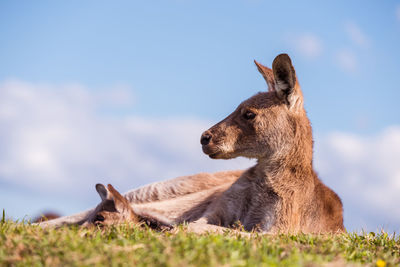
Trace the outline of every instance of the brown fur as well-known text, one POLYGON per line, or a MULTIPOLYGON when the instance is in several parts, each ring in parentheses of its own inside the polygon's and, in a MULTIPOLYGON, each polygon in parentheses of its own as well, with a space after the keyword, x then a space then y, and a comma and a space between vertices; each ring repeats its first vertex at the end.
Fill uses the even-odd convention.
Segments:
POLYGON ((127 193, 124 198, 114 188, 101 186, 102 203, 95 209, 58 221, 58 224, 78 222, 108 224, 127 220, 137 222, 145 218, 160 224, 172 226, 184 222, 189 222, 189 230, 196 232, 211 231, 221 232, 228 227, 232 227, 238 222, 248 231, 255 230, 267 233, 289 232, 322 233, 328 232, 332 233, 344 231, 341 200, 335 193, 321 182, 313 168, 313 143, 311 126, 303 106, 303 96, 290 58, 285 53, 276 57, 270 69, 256 62, 257 67, 269 86, 268 92, 259 93, 241 103, 235 111, 226 118, 202 134, 201 142, 204 153, 215 159, 228 159, 240 156, 258 159, 257 165, 245 171, 234 171, 211 174, 206 173, 182 177, 168 181, 156 183, 127 193), (104 212, 105 201, 113 206, 104 212))

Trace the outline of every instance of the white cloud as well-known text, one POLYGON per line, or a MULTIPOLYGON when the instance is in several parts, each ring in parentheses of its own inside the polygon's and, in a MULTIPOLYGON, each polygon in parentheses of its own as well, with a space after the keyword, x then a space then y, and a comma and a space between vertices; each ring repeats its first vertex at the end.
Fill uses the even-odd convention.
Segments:
POLYGON ((91 97, 94 97, 94 101, 99 105, 103 107, 116 108, 122 108, 131 107, 134 103, 135 99, 131 88, 127 85, 119 84, 112 87, 112 89, 108 88, 102 89, 96 92, 96 94, 92 94, 91 97))
POLYGON ((319 37, 314 34, 309 33, 305 33, 297 36, 293 39, 294 38, 290 38, 289 43, 290 41, 290 45, 294 45, 294 46, 297 51, 297 52, 306 57, 312 59, 316 58, 322 54, 323 48, 322 42, 319 37))
POLYGON ((335 56, 335 59, 337 63, 340 68, 347 72, 353 73, 357 71, 357 60, 355 54, 350 50, 346 49, 342 49, 337 52, 335 56))
POLYGON ((370 45, 370 41, 369 39, 361 29, 358 25, 353 22, 347 22, 345 25, 345 30, 349 37, 354 43, 360 47, 365 48, 366 48, 370 45))
POLYGON ((371 137, 364 137, 352 134, 342 133, 334 133, 316 139, 316 167, 322 179, 339 193, 344 203, 345 215, 345 223, 352 229, 359 229, 363 227, 368 230, 376 230, 380 227, 385 227, 391 230, 400 230, 400 208, 398 204, 400 200, 400 126, 394 126, 386 129, 378 135, 371 137))

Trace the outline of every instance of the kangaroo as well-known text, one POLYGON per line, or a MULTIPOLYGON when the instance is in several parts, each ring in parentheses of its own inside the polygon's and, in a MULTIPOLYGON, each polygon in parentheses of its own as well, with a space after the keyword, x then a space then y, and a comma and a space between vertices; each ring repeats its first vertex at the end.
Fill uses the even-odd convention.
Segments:
POLYGON ((343 224, 343 210, 340 198, 319 179, 313 168, 313 142, 311 126, 303 105, 303 95, 290 57, 286 54, 280 54, 274 59, 271 69, 255 61, 256 66, 268 85, 268 91, 259 93, 242 102, 233 113, 203 133, 200 140, 203 152, 213 159, 231 159, 239 156, 258 159, 256 165, 244 171, 229 171, 210 174, 206 173, 176 178, 171 180, 153 184, 128 192, 123 196, 111 186, 96 185, 96 189, 101 196, 102 202, 94 209, 75 215, 41 223, 45 226, 54 226, 73 223, 86 225, 91 224, 107 225, 127 220, 135 224, 145 221, 157 228, 173 227, 181 223, 187 223, 190 231, 201 233, 207 231, 221 232, 240 223, 246 231, 258 231, 264 233, 334 233, 346 231, 343 224))

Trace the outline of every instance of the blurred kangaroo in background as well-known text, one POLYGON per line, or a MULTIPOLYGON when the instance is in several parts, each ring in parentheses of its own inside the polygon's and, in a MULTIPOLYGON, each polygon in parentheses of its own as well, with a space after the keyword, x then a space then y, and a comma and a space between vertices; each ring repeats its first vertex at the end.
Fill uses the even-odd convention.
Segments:
POLYGON ((108 225, 126 221, 138 224, 144 221, 157 228, 173 227, 181 223, 188 223, 188 230, 195 232, 215 231, 220 232, 239 223, 248 231, 259 231, 265 233, 334 233, 344 231, 341 200, 335 193, 321 182, 313 168, 313 143, 311 126, 303 106, 303 96, 291 60, 287 54, 280 54, 273 60, 272 70, 254 61, 269 86, 268 92, 261 92, 242 102, 232 114, 203 133, 201 139, 203 152, 213 159, 228 159, 241 156, 258 160, 256 165, 244 171, 229 171, 210 174, 206 173, 176 178, 171 180, 156 183, 128 192, 123 196, 111 186, 96 185, 96 189, 101 196, 102 202, 94 209, 77 214, 41 223, 44 226, 59 226, 65 224, 93 224, 108 225))

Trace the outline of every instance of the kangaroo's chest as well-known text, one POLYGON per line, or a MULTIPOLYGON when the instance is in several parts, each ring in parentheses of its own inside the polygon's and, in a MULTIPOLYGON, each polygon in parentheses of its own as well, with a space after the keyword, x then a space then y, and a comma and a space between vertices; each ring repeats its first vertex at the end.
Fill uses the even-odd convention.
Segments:
POLYGON ((275 192, 270 189, 261 189, 256 192, 253 191, 251 195, 250 200, 247 204, 247 208, 242 211, 242 215, 240 219, 246 230, 250 231, 254 229, 261 231, 268 231, 276 221, 277 213, 277 208, 279 201, 279 197, 275 192))
POLYGON ((220 199, 221 203, 218 204, 221 208, 217 214, 213 214, 219 216, 218 221, 223 222, 223 226, 229 227, 239 221, 244 228, 248 231, 254 230, 261 231, 268 231, 275 223, 277 215, 277 209, 280 199, 276 193, 266 184, 250 183, 246 181, 239 181, 230 187, 220 199))
POLYGON ((247 231, 255 230, 262 231, 268 231, 276 221, 277 212, 277 206, 279 202, 279 198, 277 194, 270 188, 254 187, 250 186, 251 190, 245 192, 248 194, 247 201, 243 203, 242 210, 240 211, 240 215, 239 219, 242 224, 247 231))

